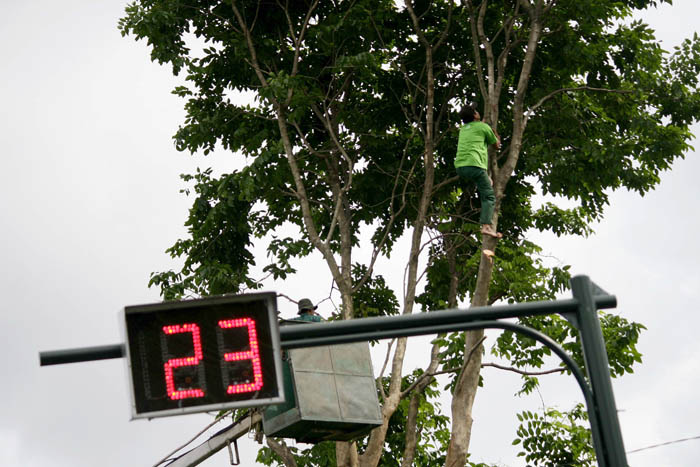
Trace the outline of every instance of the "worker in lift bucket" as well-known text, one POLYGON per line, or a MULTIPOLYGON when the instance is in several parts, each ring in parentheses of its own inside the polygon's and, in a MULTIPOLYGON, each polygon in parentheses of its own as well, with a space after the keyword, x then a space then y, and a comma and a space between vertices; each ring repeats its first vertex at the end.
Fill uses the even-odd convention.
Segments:
POLYGON ((322 322, 322 317, 315 311, 318 307, 313 305, 310 299, 306 298, 302 298, 298 303, 298 316, 295 320, 303 321, 316 322, 322 322))

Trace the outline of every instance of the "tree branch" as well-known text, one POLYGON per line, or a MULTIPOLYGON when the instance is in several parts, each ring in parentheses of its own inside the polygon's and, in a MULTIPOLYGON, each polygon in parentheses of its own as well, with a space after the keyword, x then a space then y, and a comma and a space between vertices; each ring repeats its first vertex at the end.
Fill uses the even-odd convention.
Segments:
MULTIPOLYGON (((414 464, 415 452, 420 436, 420 430, 417 429, 418 419, 418 412, 420 404, 420 398, 423 392, 432 381, 432 378, 420 378, 421 382, 411 386, 415 389, 411 395, 405 430, 405 447, 402 460, 401 467, 412 467, 414 464)), ((431 350, 431 357, 429 365, 425 372, 430 372, 435 371, 439 364, 440 344, 434 343, 431 350)))
POLYGON ((278 441, 274 439, 267 437, 266 442, 270 449, 274 452, 281 458, 284 463, 286 467, 297 467, 296 461, 291 451, 287 445, 282 441, 278 441))
MULTIPOLYGON (((287 128, 287 123, 282 104, 273 96, 269 98, 276 112, 280 134, 296 188, 296 196, 301 206, 304 224, 310 241, 322 254, 336 282, 340 283, 342 275, 332 251, 329 246, 322 241, 320 237, 312 216, 311 209, 304 184, 287 128)), ((236 0, 231 0, 231 5, 234 13, 244 35, 250 56, 250 63, 263 87, 268 88, 269 84, 263 74, 257 58, 257 54, 253 41, 251 32, 237 6, 236 0)))
MULTIPOLYGON (((484 25, 484 21, 488 4, 488 0, 483 0, 480 7, 477 22, 477 28, 479 40, 484 47, 485 54, 486 52, 488 84, 488 95, 493 101, 495 94, 495 70, 494 68, 495 62, 492 45, 485 33, 484 25)), ((489 113, 488 115, 489 107, 483 118, 488 121, 489 113)))
POLYGON ((421 375, 407 388, 400 393, 400 398, 404 398, 413 391, 417 387, 422 387, 421 391, 428 386, 429 382, 426 383, 427 380, 436 374, 435 372, 439 362, 439 354, 440 346, 436 342, 432 347, 431 352, 431 359, 428 367, 425 372, 421 375))
POLYGON ((476 64, 476 73, 481 95, 486 96, 488 95, 485 82, 483 76, 483 67, 479 45, 478 33, 476 23, 477 23, 474 12, 475 10, 471 0, 464 0, 469 10, 472 46, 476 64))
POLYGON ((550 374, 557 373, 561 373, 567 371, 563 368, 558 368, 549 370, 537 371, 528 371, 517 369, 519 368, 505 366, 494 363, 482 363, 481 367, 492 367, 503 370, 517 373, 522 375, 531 376, 545 375, 550 374))
POLYGON ((386 399, 386 395, 384 389, 382 381, 384 374, 386 370, 391 353, 391 349, 393 345, 396 341, 395 337, 390 342, 387 348, 386 356, 381 370, 379 375, 378 382, 378 386, 383 401, 386 399))
MULTIPOLYGON (((549 370, 535 371, 529 371, 521 370, 517 368, 513 367, 509 367, 493 363, 487 363, 482 363, 480 367, 492 367, 503 370, 517 373, 522 375, 529 376, 536 376, 552 374, 557 373, 562 373, 567 370, 563 368, 558 368, 549 370)), ((457 372, 461 370, 461 366, 460 368, 451 368, 438 371, 428 374, 421 375, 421 376, 432 377, 444 374, 457 372)))
POLYGON ((433 193, 435 193, 441 188, 444 186, 455 183, 459 180, 459 176, 454 176, 447 179, 446 179, 439 183, 435 184, 433 191, 433 193))
POLYGON ((505 162, 495 175, 494 182, 497 200, 496 212, 499 207, 507 181, 511 176, 518 161, 525 127, 524 103, 537 48, 541 36, 542 28, 541 16, 542 12, 540 3, 534 6, 527 0, 520 0, 521 5, 530 18, 530 30, 528 36, 528 42, 523 60, 513 105, 513 128, 511 139, 510 152, 505 162))
POLYGON ((396 192, 398 188, 401 170, 407 157, 408 147, 416 129, 412 129, 411 137, 407 138, 399 168, 395 177, 390 200, 389 210, 391 214, 386 226, 382 237, 378 243, 374 245, 370 262, 366 272, 360 280, 354 285, 353 292, 359 289, 368 280, 372 273, 374 266, 379 255, 388 238, 397 216, 403 211, 406 205, 406 192, 409 185, 410 176, 407 178, 402 191, 401 197, 402 201, 400 207, 394 212, 394 201, 396 197, 396 192))
MULTIPOLYGON (((292 65, 292 70, 290 76, 295 77, 298 72, 298 68, 301 45, 310 20, 311 15, 318 4, 320 0, 314 0, 310 6, 306 14, 298 37, 294 36, 293 24, 289 15, 288 8, 284 7, 285 14, 288 20, 291 36, 294 41, 295 50, 292 65)), ((291 101, 293 94, 293 90, 290 86, 285 104, 285 108, 291 101)))
POLYGON ((432 50, 435 51, 439 48, 446 39, 451 25, 453 9, 453 1, 449 0, 447 21, 445 27, 441 33, 436 43, 432 46, 432 50))
POLYGON ((535 105, 528 109, 525 115, 525 121, 527 121, 531 115, 533 115, 536 110, 553 97, 559 94, 567 92, 583 91, 601 92, 623 94, 632 94, 636 91, 630 90, 612 89, 591 87, 589 86, 580 86, 574 87, 562 88, 551 92, 539 100, 535 105))

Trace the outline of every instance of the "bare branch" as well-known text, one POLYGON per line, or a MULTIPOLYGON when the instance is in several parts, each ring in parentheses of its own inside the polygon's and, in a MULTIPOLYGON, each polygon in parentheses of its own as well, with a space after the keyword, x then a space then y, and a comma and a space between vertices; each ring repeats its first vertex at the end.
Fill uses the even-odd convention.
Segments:
MULTIPOLYGON (((488 95, 492 101, 495 97, 495 71, 494 67, 495 63, 493 49, 491 43, 486 35, 484 27, 484 20, 488 4, 488 0, 483 0, 480 7, 477 22, 477 29, 480 41, 484 48, 486 55, 487 62, 488 90, 488 95)), ((489 115, 489 108, 487 108, 483 119, 488 119, 489 115)))
POLYGON ((415 13, 411 0, 405 0, 404 3, 412 21, 413 25, 414 31, 419 39, 423 44, 426 49, 429 49, 431 46, 424 34, 422 29, 419 23, 419 19, 415 13))
MULTIPOLYGON (((404 467, 412 467, 417 445, 420 438, 420 430, 417 429, 418 413, 421 395, 434 378, 421 378, 417 379, 410 392, 412 391, 407 418, 405 430, 405 446, 401 466, 404 467)), ((429 365, 425 372, 429 373, 435 371, 439 364, 440 344, 434 343, 431 350, 431 356, 429 365)), ((403 399, 404 394, 400 395, 403 399)))
POLYGON ((405 390, 401 392, 401 398, 405 397, 413 391, 416 387, 422 386, 421 392, 429 383, 424 382, 429 378, 431 378, 439 364, 439 353, 440 347, 438 343, 434 343, 431 350, 431 357, 429 365, 425 372, 420 376, 405 390))
MULTIPOLYGON (((565 372, 567 370, 563 368, 557 368, 549 370, 535 371, 529 371, 523 370, 513 367, 509 367, 493 363, 482 363, 480 367, 493 367, 499 369, 516 373, 527 376, 538 376, 565 372)), ((451 368, 445 369, 428 374, 421 375, 421 376, 432 377, 449 373, 455 373, 461 370, 462 366, 457 368, 451 368)))
POLYGON ((563 368, 558 368, 549 370, 537 371, 529 371, 521 370, 517 368, 504 366, 494 363, 482 363, 481 367, 492 367, 521 374, 521 375, 532 376, 544 375, 556 373, 561 373, 567 371, 563 368))
POLYGON ((411 80, 405 65, 403 62, 399 62, 400 69, 405 80, 407 89, 413 89, 413 93, 410 98, 411 113, 408 112, 401 102, 401 99, 397 96, 397 101, 401 107, 407 119, 415 123, 420 123, 422 120, 422 108, 419 113, 416 109, 416 104, 418 100, 418 94, 421 93, 425 95, 427 92, 420 84, 420 82, 423 78, 425 67, 422 68, 417 83, 411 80))
POLYGON ((293 122, 292 125, 295 129, 297 134, 306 148, 312 154, 322 159, 329 157, 327 155, 320 152, 314 148, 312 146, 308 141, 304 133, 297 122, 293 122))
POLYGON ((440 189, 444 186, 455 183, 459 180, 459 176, 454 176, 444 180, 441 182, 436 184, 434 187, 433 193, 437 192, 440 189))
POLYGON ((518 81, 513 107, 513 125, 510 152, 505 162, 494 178, 497 201, 499 206, 507 181, 511 176, 519 158, 521 145, 526 123, 526 119, 524 111, 524 103, 537 48, 542 33, 541 7, 539 3, 535 6, 531 5, 528 0, 520 0, 523 7, 527 12, 530 18, 530 30, 528 36, 528 43, 526 48, 518 81))
POLYGON ((295 54, 291 76, 295 76, 298 70, 299 56, 301 44, 303 40, 309 24, 311 16, 318 5, 319 0, 314 0, 310 6, 305 16, 299 36, 296 41, 295 48, 295 54))
MULTIPOLYGON (((269 97, 276 112, 280 134, 296 188, 296 195, 301 207, 305 227, 310 241, 322 254, 334 278, 338 281, 343 277, 330 247, 321 240, 312 216, 310 205, 298 163, 295 157, 292 143, 289 134, 283 106, 275 97, 269 97)), ((231 0, 232 8, 245 37, 250 57, 250 64, 263 87, 270 87, 266 79, 258 62, 257 55, 250 30, 237 6, 236 0, 231 0)))
POLYGON ((529 0, 519 0, 519 2, 520 4, 527 13, 530 14, 533 7, 529 0))
POLYGON ((465 369, 472 357, 474 353, 483 343, 486 339, 486 336, 484 335, 476 342, 470 350, 467 357, 464 362, 462 366, 462 371, 465 369))
MULTIPOLYGON (((294 35, 294 26, 290 16, 289 15, 289 11, 287 6, 282 6, 281 2, 278 0, 278 4, 284 11, 288 23, 290 35, 294 43, 294 57, 292 63, 292 70, 289 76, 293 77, 297 75, 298 71, 299 60, 302 42, 312 14, 318 4, 319 0, 315 0, 310 6, 306 14, 300 31, 298 37, 294 35)), ((287 92, 287 98, 284 105, 285 107, 289 105, 293 96, 293 88, 290 87, 287 92)))
POLYGON ((278 441, 274 439, 268 437, 266 440, 267 445, 281 458, 284 463, 286 467, 297 467, 297 464, 291 451, 287 445, 286 445, 282 439, 278 441))
MULTIPOLYGON (((275 0, 279 8, 284 11, 285 17, 286 18, 290 36, 296 45, 297 39, 294 30, 293 22, 290 17, 289 12, 288 6, 282 4, 281 0, 275 0)), ((258 6, 259 4, 262 2, 258 2, 258 6)))
MULTIPOLYGON (((408 263, 409 268, 408 279, 404 292, 403 313, 408 314, 412 313, 415 302, 416 292, 416 281, 421 240, 424 230, 434 182, 435 171, 434 162, 434 113, 435 97, 434 68, 432 50, 419 25, 419 21, 414 12, 410 0, 405 1, 414 29, 425 49, 425 75, 426 91, 424 109, 425 107, 424 146, 423 155, 424 179, 422 186, 422 191, 413 226, 408 263)), ((406 354, 407 338, 399 338, 397 343, 392 362, 391 379, 389 385, 389 393, 385 401, 382 412, 386 421, 396 409, 400 401, 403 362, 406 354)), ((362 459, 372 465, 377 465, 381 456, 386 434, 387 427, 385 423, 379 428, 373 431, 362 459)))
POLYGON ((386 356, 381 370, 379 375, 378 382, 378 387, 383 400, 385 400, 386 396, 382 382, 383 377, 386 370, 391 353, 391 349, 396 341, 395 337, 390 342, 387 348, 386 356))
POLYGON ((257 2, 259 3, 256 6, 256 10, 255 15, 251 24, 250 30, 252 31, 255 27, 259 14, 260 10, 261 2, 257 2))
POLYGON ((278 298, 279 297, 282 297, 286 299, 295 304, 299 303, 297 301, 282 293, 277 293, 278 298))
POLYGON ((471 37, 474 55, 476 62, 476 73, 481 95, 484 96, 488 95, 482 71, 483 66, 481 58, 481 53, 479 45, 478 33, 476 23, 475 10, 471 0, 465 0, 466 4, 469 9, 471 37))
POLYGON ((551 0, 545 7, 544 13, 546 14, 554 7, 557 2, 557 0, 551 0))
POLYGON ((441 33, 436 43, 432 47, 433 52, 438 49, 446 39, 451 25, 453 8, 453 0, 449 0, 448 13, 447 21, 445 27, 441 33))
POLYGON ((636 91, 630 90, 612 89, 591 87, 589 86, 580 86, 576 87, 571 87, 559 89, 551 92, 539 100, 535 105, 528 109, 525 115, 526 122, 532 114, 533 115, 536 110, 553 97, 559 94, 567 92, 582 91, 587 91, 611 93, 624 94, 632 94, 636 91))
POLYGON ((503 298, 506 294, 503 292, 499 292, 490 297, 489 296, 488 304, 489 306, 492 305, 503 298))
POLYGON ((498 102, 506 74, 506 67, 508 58, 512 50, 522 41, 519 38, 512 42, 511 37, 513 30, 516 18, 520 15, 519 9, 520 5, 517 1, 512 14, 503 24, 505 46, 499 55, 496 60, 497 70, 497 75, 495 87, 495 91, 488 114, 491 122, 495 125, 497 124, 499 115, 498 102))
POLYGON ((232 8, 243 33, 246 39, 246 43, 251 57, 249 64, 254 70, 263 87, 267 87, 268 85, 267 81, 262 73, 262 71, 257 59, 257 54, 252 39, 251 32, 236 5, 236 0, 231 0, 232 8))
POLYGON ((394 201, 396 197, 396 192, 398 188, 400 174, 404 163, 407 157, 408 146, 416 129, 412 129, 411 137, 407 138, 399 168, 395 176, 390 203, 389 210, 391 214, 389 220, 386 225, 383 236, 378 243, 374 245, 369 265, 366 272, 360 280, 354 285, 353 292, 359 289, 368 279, 371 275, 377 259, 388 238, 397 216, 403 211, 406 205, 405 196, 409 183, 410 177, 407 178, 402 191, 402 202, 397 211, 394 211, 394 201))
POLYGON ((345 182, 343 190, 345 192, 349 191, 352 181, 352 170, 354 166, 354 162, 347 153, 344 147, 341 145, 337 135, 335 126, 332 122, 327 108, 321 111, 316 104, 311 104, 311 108, 324 125, 332 141, 347 164, 348 166, 348 180, 345 182))

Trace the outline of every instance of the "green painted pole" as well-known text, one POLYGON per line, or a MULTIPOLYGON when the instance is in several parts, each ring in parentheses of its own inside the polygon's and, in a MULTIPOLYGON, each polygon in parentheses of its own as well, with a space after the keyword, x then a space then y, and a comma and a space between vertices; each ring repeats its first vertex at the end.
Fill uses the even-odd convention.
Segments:
POLYGON ((579 305, 577 316, 586 369, 590 381, 593 397, 598 428, 602 439, 598 440, 601 449, 597 449, 600 467, 628 467, 612 386, 610 368, 594 297, 592 283, 588 276, 576 276, 571 279, 571 286, 574 298, 578 301, 579 305))

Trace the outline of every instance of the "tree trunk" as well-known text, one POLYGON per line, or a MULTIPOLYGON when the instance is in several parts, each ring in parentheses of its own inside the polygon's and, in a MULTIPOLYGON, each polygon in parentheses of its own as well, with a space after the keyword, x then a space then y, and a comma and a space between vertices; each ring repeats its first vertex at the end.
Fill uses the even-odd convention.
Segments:
MULTIPOLYGON (((478 387, 478 383, 483 353, 482 341, 484 334, 483 330, 465 332, 465 348, 474 350, 468 363, 461 373, 455 388, 451 405, 452 413, 452 422, 451 437, 446 458, 445 465, 449 467, 463 467, 466 463, 473 419, 471 415, 476 393, 475 387, 478 387)), ((469 350, 465 350, 465 359, 467 357, 469 350)))
MULTIPOLYGON (((471 434, 472 418, 472 411, 478 385, 483 353, 482 343, 484 330, 466 332, 465 337, 465 359, 469 359, 458 379, 452 403, 452 433, 445 466, 462 466, 466 463, 471 434)), ((490 164, 493 174, 496 203, 492 225, 496 231, 498 224, 498 217, 506 186, 513 172, 519 157, 525 126, 524 114, 525 110, 524 101, 537 46, 542 32, 543 1, 532 4, 527 0, 520 0, 519 4, 525 9, 530 20, 529 27, 528 41, 518 82, 516 96, 513 108, 513 128, 508 157, 500 169, 496 163, 490 164)), ((485 96, 488 122, 496 129, 497 123, 496 118, 500 93, 490 84, 499 81, 494 72, 494 55, 489 41, 483 33, 483 21, 486 4, 485 0, 481 5, 477 26, 473 31, 479 30, 480 39, 487 55, 489 92, 485 96)), ((493 272, 493 264, 482 255, 476 285, 471 302, 471 306, 486 306, 488 302, 488 294, 493 272)), ((488 236, 482 236, 482 250, 487 249, 495 252, 497 240, 488 236)), ((498 73, 503 73, 506 56, 498 66, 498 73)), ((479 54, 479 45, 475 42, 475 53, 479 54)), ((495 154, 492 152, 489 159, 493 162, 495 154)), ((472 7, 472 23, 474 18, 472 7)))
POLYGON ((336 459, 337 467, 359 467, 359 458, 355 442, 344 442, 338 441, 336 444, 336 459))
MULTIPOLYGON (((411 17, 415 30, 425 48, 426 70, 425 87, 426 91, 425 110, 425 125, 423 129, 424 145, 423 161, 424 165, 424 181, 417 215, 413 225, 413 231, 405 290, 403 314, 412 314, 415 298, 418 274, 418 264, 421 248, 421 240, 424 232, 433 192, 435 168, 434 155, 435 142, 434 137, 434 114, 435 98, 433 60, 433 48, 427 41, 418 24, 418 18, 414 11, 410 0, 405 0, 406 7, 411 17)), ((388 421, 395 411, 401 399, 401 393, 402 371, 406 348, 407 338, 399 338, 397 342, 391 369, 391 379, 388 393, 382 408, 383 425, 372 431, 367 448, 360 459, 363 466, 373 467, 379 464, 384 448, 384 444, 388 427, 388 421)))

